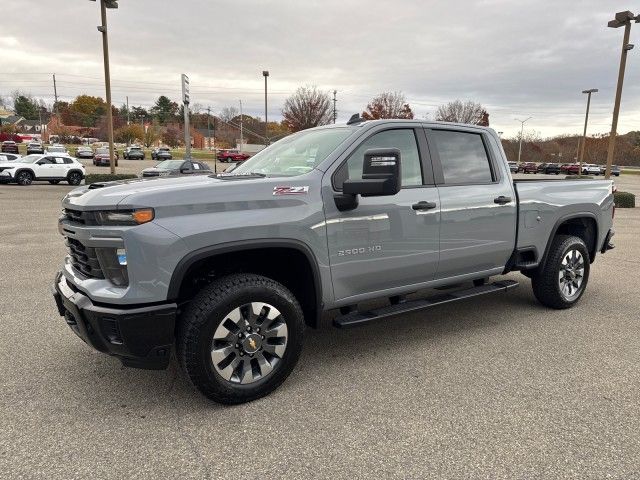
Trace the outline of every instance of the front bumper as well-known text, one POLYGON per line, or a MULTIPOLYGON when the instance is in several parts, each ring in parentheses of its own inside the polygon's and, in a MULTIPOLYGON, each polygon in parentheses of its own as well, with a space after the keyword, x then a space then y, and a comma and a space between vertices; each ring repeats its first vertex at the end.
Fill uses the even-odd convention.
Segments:
POLYGON ((125 366, 148 369, 165 369, 168 365, 174 340, 175 322, 177 306, 175 303, 128 308, 122 308, 94 304, 88 296, 70 286, 60 271, 56 276, 53 294, 58 310, 74 333, 89 345, 101 352, 118 357, 125 366))

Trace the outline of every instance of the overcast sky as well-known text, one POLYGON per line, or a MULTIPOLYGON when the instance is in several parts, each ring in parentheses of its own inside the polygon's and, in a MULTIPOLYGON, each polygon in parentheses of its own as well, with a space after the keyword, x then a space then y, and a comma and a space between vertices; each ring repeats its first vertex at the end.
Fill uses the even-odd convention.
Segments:
MULTIPOLYGON (((418 118, 433 117, 436 106, 455 99, 479 101, 489 111, 491 126, 511 137, 520 127, 515 118, 533 117, 525 126, 546 135, 582 132, 586 99, 582 89, 599 88, 592 101, 589 133, 606 132, 610 126, 623 30, 606 27, 615 12, 640 7, 633 1, 487 0, 477 1, 373 0, 120 0, 120 9, 108 11, 113 102, 119 106, 129 97, 130 105, 150 106, 161 93, 179 101, 181 72, 190 76, 192 102, 219 112, 225 106, 236 106, 241 98, 246 114, 264 116, 262 69, 269 69, 269 119, 280 118, 283 100, 300 85, 315 85, 327 91, 338 90, 339 121, 346 121, 351 114, 362 111, 371 97, 382 91, 403 91, 418 118)), ((104 96, 104 89, 98 4, 87 0, 2 0, 2 19, 0 34, 0 95, 7 96, 16 88, 51 101, 53 94, 51 74, 56 72, 59 98, 69 100, 81 93, 104 96)), ((631 42, 639 46, 629 54, 618 132, 640 129, 640 24, 632 25, 631 42)))

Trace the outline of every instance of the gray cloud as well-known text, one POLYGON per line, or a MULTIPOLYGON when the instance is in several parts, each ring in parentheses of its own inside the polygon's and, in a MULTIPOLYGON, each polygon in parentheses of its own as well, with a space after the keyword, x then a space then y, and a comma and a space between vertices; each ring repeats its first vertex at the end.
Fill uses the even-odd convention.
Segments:
MULTIPOLYGON (((120 9, 108 11, 114 104, 122 104, 127 94, 132 105, 149 105, 162 93, 177 100, 180 95, 179 75, 185 71, 191 78, 193 102, 219 110, 242 99, 247 114, 263 115, 261 70, 270 69, 270 118, 278 118, 284 98, 300 85, 313 84, 327 90, 338 89, 340 120, 362 110, 373 95, 385 90, 403 90, 418 117, 432 114, 438 104, 458 98, 478 100, 488 108, 492 126, 510 136, 519 128, 514 117, 534 116, 527 125, 545 135, 581 132, 585 100, 580 90, 595 87, 601 90, 593 99, 590 132, 606 132, 610 124, 622 32, 605 27, 614 12, 631 8, 626 2, 589 0, 577 3, 570 1, 508 1, 448 2, 356 0, 292 1, 120 0, 120 9)), ((47 0, 3 0, 3 28, 0 34, 0 95, 19 88, 50 99, 53 93, 49 73, 57 73, 60 95, 68 99, 82 92, 104 96, 100 37, 95 28, 99 21, 98 4, 89 1, 47 0)), ((640 54, 639 49, 630 52, 619 130, 640 130, 640 54)), ((640 24, 632 27, 632 41, 640 39, 640 24)))

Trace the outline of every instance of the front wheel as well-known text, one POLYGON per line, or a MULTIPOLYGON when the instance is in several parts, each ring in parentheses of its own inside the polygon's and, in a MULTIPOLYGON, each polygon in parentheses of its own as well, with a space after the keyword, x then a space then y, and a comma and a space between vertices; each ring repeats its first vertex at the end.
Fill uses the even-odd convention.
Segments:
POLYGON ((215 280, 194 298, 179 321, 177 345, 177 358, 193 383, 207 398, 223 404, 236 404, 255 400, 275 390, 289 375, 297 363, 302 347, 304 326, 303 313, 297 300, 286 287, 268 278, 252 274, 235 274, 215 280))
POLYGON ((586 245, 583 240, 575 236, 563 235, 557 235, 553 240, 545 264, 531 276, 533 291, 538 301, 544 305, 556 309, 564 309, 572 307, 581 297, 584 292, 588 282, 590 266, 589 255, 586 245))
POLYGON ((19 172, 16 178, 16 182, 20 185, 25 186, 31 185, 31 182, 32 184, 34 178, 32 173, 28 171, 21 171, 23 172, 19 172))

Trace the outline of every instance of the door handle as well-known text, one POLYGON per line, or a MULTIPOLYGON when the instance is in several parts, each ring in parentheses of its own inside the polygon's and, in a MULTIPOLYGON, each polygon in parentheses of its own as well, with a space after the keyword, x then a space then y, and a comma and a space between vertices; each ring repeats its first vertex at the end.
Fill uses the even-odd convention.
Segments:
POLYGON ((413 210, 428 210, 433 209, 437 206, 435 202, 420 201, 420 202, 413 204, 412 207, 413 210))
POLYGON ((504 196, 502 195, 494 199, 494 203, 502 205, 512 202, 512 198, 510 197, 504 196))

